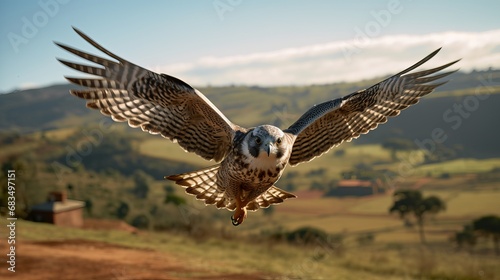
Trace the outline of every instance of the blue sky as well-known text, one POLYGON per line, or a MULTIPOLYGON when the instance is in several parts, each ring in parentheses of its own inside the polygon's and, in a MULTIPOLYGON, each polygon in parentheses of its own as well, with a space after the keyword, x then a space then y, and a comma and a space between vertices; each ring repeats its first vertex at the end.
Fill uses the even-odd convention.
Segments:
POLYGON ((98 54, 70 28, 75 26, 117 55, 146 68, 176 76, 195 86, 237 84, 268 85, 325 83, 356 80, 398 72, 440 46, 444 47, 432 66, 459 58, 463 58, 459 66, 465 70, 500 67, 500 1, 421 1, 399 0, 368 1, 218 0, 194 1, 101 1, 59 0, 17 1, 0 1, 0 51, 1 57, 0 92, 65 82, 63 76, 76 74, 56 61, 55 57, 79 60, 52 44, 56 41, 98 54))

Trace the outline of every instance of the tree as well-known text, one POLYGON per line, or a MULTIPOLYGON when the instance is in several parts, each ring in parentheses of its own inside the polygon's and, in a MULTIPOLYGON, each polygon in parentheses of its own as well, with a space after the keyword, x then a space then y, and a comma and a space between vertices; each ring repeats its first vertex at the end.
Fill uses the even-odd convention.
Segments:
POLYGON ((134 189, 132 191, 134 195, 138 198, 144 199, 147 197, 149 190, 149 185, 150 177, 146 173, 141 170, 134 171, 133 178, 135 185, 134 189))
POLYGON ((426 198, 423 198, 422 193, 417 190, 399 190, 394 193, 394 203, 389 210, 390 213, 396 212, 399 213, 402 219, 406 219, 408 215, 413 214, 416 218, 419 229, 420 239, 423 244, 426 243, 424 231, 424 219, 427 214, 436 214, 446 209, 445 204, 439 197, 434 196, 430 196, 426 198))
POLYGON ((171 194, 167 194, 165 199, 164 202, 166 204, 172 204, 176 206, 186 205, 186 199, 173 193, 169 193, 171 194))
POLYGON ((85 200, 85 208, 86 210, 88 215, 91 216, 92 216, 92 212, 93 204, 92 200, 89 198, 85 200))
POLYGON ((382 142, 382 147, 391 151, 391 157, 393 160, 397 160, 396 152, 401 150, 403 151, 407 151, 415 149, 415 145, 411 140, 402 138, 390 138, 382 142))
POLYGON ((179 206, 184 205, 187 203, 185 198, 175 194, 175 189, 170 185, 165 185, 164 188, 166 195, 164 202, 166 204, 172 204, 176 206, 179 206))
POLYGON ((343 157, 346 153, 345 149, 337 149, 336 151, 335 149, 334 155, 337 157, 343 157))
POLYGON ((475 232, 482 236, 487 238, 491 236, 494 243, 495 253, 500 256, 500 250, 499 246, 500 240, 500 217, 493 215, 488 216, 484 216, 480 218, 473 221, 472 225, 475 232))
POLYGON ((74 185, 70 183, 68 183, 66 187, 66 188, 68 192, 68 194, 72 195, 71 196, 71 198, 76 198, 74 191, 75 189, 74 185))
POLYGON ((128 204, 122 201, 119 206, 116 210, 116 215, 119 219, 123 219, 128 215, 130 208, 128 204))
POLYGON ((131 223, 134 227, 142 229, 146 229, 149 228, 149 224, 150 222, 149 218, 145 215, 144 214, 140 214, 133 219, 131 223))
POLYGON ((29 204, 27 191, 32 184, 37 181, 37 173, 36 166, 33 161, 26 157, 22 157, 18 155, 10 155, 5 162, 2 163, 0 167, 0 209, 8 206, 8 186, 8 175, 10 170, 13 177, 15 175, 15 193, 14 191, 16 205, 15 212, 16 217, 26 217, 28 214, 29 204))
POLYGON ((456 243, 457 243, 459 249, 463 248, 465 244, 471 248, 475 246, 477 242, 477 239, 473 229, 472 225, 468 224, 464 226, 462 231, 456 232, 454 237, 451 239, 456 243))
POLYGON ((275 207, 269 206, 271 207, 263 208, 263 214, 266 216, 272 216, 275 211, 275 207))

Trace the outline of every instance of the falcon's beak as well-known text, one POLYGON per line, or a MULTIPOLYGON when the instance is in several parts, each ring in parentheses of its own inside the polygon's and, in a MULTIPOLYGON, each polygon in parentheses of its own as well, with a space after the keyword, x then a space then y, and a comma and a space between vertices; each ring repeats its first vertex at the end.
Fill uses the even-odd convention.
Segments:
POLYGON ((275 146, 271 143, 269 143, 265 145, 265 151, 267 152, 268 156, 269 157, 271 153, 271 152, 275 150, 275 146))

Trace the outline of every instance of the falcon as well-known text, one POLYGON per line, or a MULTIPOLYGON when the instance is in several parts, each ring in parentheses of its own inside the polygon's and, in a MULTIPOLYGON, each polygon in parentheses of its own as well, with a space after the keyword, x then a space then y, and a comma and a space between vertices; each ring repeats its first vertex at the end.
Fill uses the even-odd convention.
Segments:
POLYGON ((284 130, 268 124, 248 129, 233 123, 206 97, 198 90, 180 79, 164 74, 155 73, 132 63, 107 50, 79 30, 73 28, 83 39, 114 60, 96 56, 56 42, 59 47, 94 64, 88 65, 58 59, 63 65, 93 76, 84 78, 65 77, 72 83, 86 88, 82 90, 70 90, 71 94, 87 100, 87 107, 98 110, 118 122, 127 122, 132 127, 138 127, 151 134, 158 134, 180 145, 185 151, 194 153, 207 160, 213 160, 217 164, 200 170, 164 177, 183 187, 187 193, 209 205, 234 211, 231 217, 233 226, 240 225, 246 219, 248 210, 255 211, 297 196, 275 186, 287 165, 295 166, 301 163, 310 161, 344 142, 348 142, 376 128, 390 117, 398 116, 400 111, 418 102, 421 97, 430 93, 437 87, 448 81, 436 81, 456 71, 440 72, 459 61, 454 61, 435 68, 410 73, 440 52, 440 48, 410 67, 370 87, 339 98, 315 105, 307 111, 294 123, 284 130))

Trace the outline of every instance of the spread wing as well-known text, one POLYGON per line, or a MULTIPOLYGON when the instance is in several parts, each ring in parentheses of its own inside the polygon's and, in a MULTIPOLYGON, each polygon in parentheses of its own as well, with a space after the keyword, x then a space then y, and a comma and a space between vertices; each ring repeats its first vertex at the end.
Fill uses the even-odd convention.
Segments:
POLYGON ((380 124, 385 123, 388 117, 397 116, 401 111, 409 106, 417 103, 421 97, 430 93, 437 87, 447 82, 431 83, 456 71, 452 71, 431 75, 450 66, 459 61, 459 60, 428 70, 412 73, 407 73, 420 66, 438 53, 440 48, 417 63, 401 72, 367 89, 356 92, 341 98, 325 102, 315 106, 310 109, 285 131, 296 136, 289 162, 292 166, 309 161, 346 141, 350 141, 374 129, 380 124))
POLYGON ((71 90, 72 94, 87 100, 87 107, 100 110, 104 115, 111 116, 113 120, 120 122, 127 122, 132 127, 138 127, 152 134, 160 134, 164 137, 178 143, 186 151, 193 152, 208 160, 221 161, 230 149, 235 132, 241 128, 228 120, 203 94, 186 83, 174 77, 152 72, 123 59, 105 49, 80 31, 74 28, 79 35, 94 47, 116 60, 114 61, 95 56, 58 43, 55 43, 62 48, 82 58, 101 66, 99 67, 70 62, 58 59, 62 63, 78 71, 96 76, 88 78, 81 78, 65 77, 72 83, 86 87, 86 90, 71 90))

